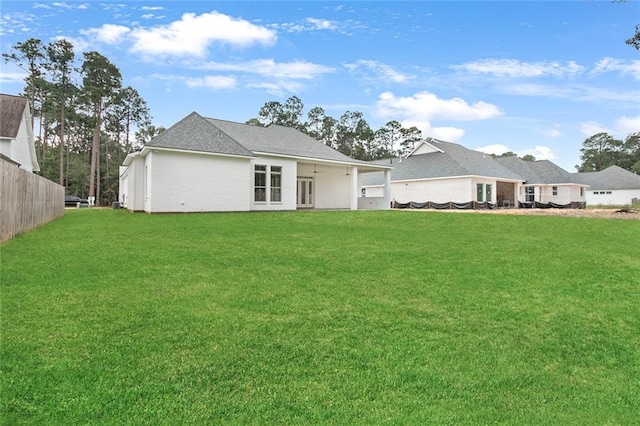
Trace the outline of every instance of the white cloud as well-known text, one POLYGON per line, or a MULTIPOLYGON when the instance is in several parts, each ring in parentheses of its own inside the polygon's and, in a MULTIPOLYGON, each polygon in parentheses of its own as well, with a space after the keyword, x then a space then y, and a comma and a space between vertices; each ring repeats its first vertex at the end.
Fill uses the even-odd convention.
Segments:
POLYGON ((105 24, 102 26, 97 28, 93 28, 86 30, 80 30, 79 32, 84 35, 93 39, 96 41, 108 44, 116 44, 121 42, 126 34, 132 31, 127 27, 119 25, 109 24, 105 24))
POLYGON ((446 141, 454 142, 458 142, 464 136, 465 132, 463 129, 452 127, 433 127, 426 133, 430 133, 435 138, 440 139, 446 141))
POLYGON ((0 83, 5 84, 24 84, 24 79, 29 75, 23 71, 11 72, 7 72, 5 68, 0 71, 0 83))
POLYGON ((627 61, 609 57, 605 57, 596 63, 592 71, 593 74, 600 74, 610 72, 618 72, 624 75, 629 74, 636 80, 640 80, 640 60, 635 60, 627 61))
POLYGON ((640 132, 640 116, 632 117, 623 116, 615 120, 611 127, 606 127, 600 123, 595 121, 589 121, 580 123, 579 129, 582 134, 589 137, 599 133, 606 133, 619 139, 623 139, 631 133, 640 132))
POLYGON ((304 21, 270 24, 269 27, 288 33, 294 33, 318 31, 331 31, 346 35, 351 35, 353 30, 365 28, 363 24, 357 21, 351 20, 341 21, 343 22, 314 18, 306 18, 304 21))
POLYGON ((558 158, 551 148, 537 144, 534 148, 527 148, 515 151, 503 144, 493 144, 477 148, 475 150, 486 154, 501 155, 507 152, 514 152, 518 157, 522 157, 526 155, 530 155, 534 156, 536 160, 553 160, 558 158))
POLYGON ((434 119, 455 120, 484 120, 497 117, 503 114, 495 105, 481 101, 471 104, 460 98, 440 99, 434 94, 427 92, 421 92, 409 97, 396 97, 390 92, 385 92, 380 95, 376 105, 376 115, 383 117, 399 117, 403 120, 422 121, 430 121, 434 119))
POLYGON ((33 32, 32 26, 36 20, 35 15, 21 12, 17 12, 13 13, 0 13, 0 36, 7 34, 14 34, 18 32, 27 33, 33 32))
POLYGON ((232 89, 236 87, 237 81, 235 77, 229 76, 205 76, 198 78, 186 78, 185 82, 188 87, 202 87, 214 89, 232 89))
POLYGON ((312 18, 307 18, 307 22, 311 25, 311 28, 318 30, 333 30, 337 29, 337 23, 334 21, 324 20, 312 18))
MULTIPOLYGON (((66 9, 78 9, 82 10, 90 8, 88 7, 90 6, 86 3, 75 3, 57 2, 53 2, 52 1, 51 6, 66 9)), ((39 7, 42 7, 42 4, 38 4, 39 7)))
POLYGON ((404 120, 400 122, 405 129, 414 126, 422 132, 423 137, 431 137, 442 140, 452 142, 458 142, 464 136, 465 132, 463 129, 452 127, 433 127, 429 121, 424 121, 404 120))
POLYGON ((524 62, 514 59, 486 59, 482 60, 469 62, 459 65, 452 65, 451 68, 457 71, 461 71, 473 74, 486 74, 499 77, 526 78, 549 76, 559 77, 579 75, 584 71, 584 67, 573 61, 563 63, 555 61, 533 62, 524 62))
POLYGON ((533 148, 530 148, 516 151, 516 153, 520 158, 526 155, 530 155, 534 156, 536 160, 553 160, 558 158, 551 148, 544 146, 537 145, 533 148))
POLYGON ((621 137, 625 137, 629 134, 633 133, 640 132, 640 116, 632 117, 628 117, 624 116, 619 118, 615 121, 615 133, 621 137))
POLYGON ((312 79, 320 75, 334 72, 334 69, 325 66, 304 61, 298 61, 278 63, 271 59, 262 59, 253 61, 238 63, 223 63, 211 62, 195 67, 197 69, 221 71, 233 71, 263 75, 268 77, 297 79, 312 79))
POLYGON ((225 43, 240 47, 244 47, 256 44, 271 45, 276 41, 277 37, 275 32, 266 28, 255 25, 245 20, 237 19, 215 12, 198 15, 191 13, 186 13, 182 15, 181 19, 166 25, 149 28, 136 28, 130 31, 130 36, 135 40, 131 50, 148 57, 157 56, 184 56, 203 57, 211 44, 215 42, 225 43))
POLYGON ((140 9, 142 10, 149 11, 155 11, 164 10, 165 8, 161 6, 144 6, 140 9))
POLYGON ((640 97, 640 90, 630 90, 617 92, 607 89, 579 84, 557 86, 541 84, 525 83, 527 84, 502 84, 496 89, 503 93, 522 96, 535 96, 568 99, 581 102, 583 101, 598 102, 606 101, 623 102, 631 102, 635 104, 640 97))
POLYGON ((81 52, 90 50, 89 47, 90 45, 85 38, 76 38, 64 36, 58 36, 53 39, 57 41, 60 40, 66 40, 70 42, 73 46, 75 52, 81 52))
POLYGON ((304 87, 303 85, 297 82, 293 81, 277 81, 275 82, 260 82, 247 84, 248 88, 260 89, 264 90, 270 94, 281 97, 286 95, 288 93, 300 93, 304 87))
POLYGON ((547 130, 544 130, 542 133, 546 136, 550 138, 557 138, 563 136, 563 134, 559 129, 555 128, 547 130))
POLYGON ((581 133, 586 136, 592 136, 598 133, 611 133, 611 131, 603 126, 599 123, 594 121, 590 121, 581 123, 580 124, 579 128, 581 133))
POLYGON ((389 65, 377 61, 369 60, 358 60, 357 62, 344 65, 349 71, 358 74, 362 76, 367 71, 373 72, 376 78, 387 82, 400 83, 404 83, 411 79, 410 77, 397 71, 389 65))
POLYGON ((483 120, 492 118, 502 115, 501 111, 494 105, 480 101, 470 105, 464 100, 459 98, 445 99, 440 99, 434 94, 426 92, 421 92, 409 97, 396 97, 390 92, 381 93, 375 106, 374 115, 384 119, 392 118, 401 122, 404 127, 415 126, 422 131, 423 135, 454 142, 459 141, 465 133, 463 129, 456 127, 433 126, 432 121, 437 119, 466 121, 471 120, 483 120))
POLYGON ((500 144, 491 144, 493 145, 489 145, 477 148, 474 150, 484 153, 489 154, 500 155, 507 152, 511 151, 506 145, 500 144))

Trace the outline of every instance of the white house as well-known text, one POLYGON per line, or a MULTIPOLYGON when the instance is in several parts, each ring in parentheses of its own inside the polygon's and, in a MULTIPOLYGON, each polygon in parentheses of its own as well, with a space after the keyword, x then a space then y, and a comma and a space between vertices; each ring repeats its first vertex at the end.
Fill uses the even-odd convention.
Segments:
POLYGON ((295 129, 274 125, 262 127, 203 117, 193 112, 155 138, 142 149, 127 156, 120 170, 120 203, 129 210, 153 213, 166 212, 197 212, 320 209, 384 209, 390 207, 390 166, 377 165, 352 159, 295 129), (378 198, 360 198, 361 175, 371 172, 381 172, 388 182, 378 198))
POLYGON ((591 205, 627 205, 631 204, 633 199, 640 199, 640 176, 615 165, 598 172, 572 173, 572 180, 588 185, 587 194, 587 202, 591 205))
MULTIPOLYGON (((568 172, 549 162, 527 162, 515 157, 507 158, 502 161, 480 152, 468 149, 460 145, 435 139, 429 139, 421 142, 406 158, 376 161, 376 164, 385 163, 395 166, 391 173, 391 194, 396 206, 419 208, 485 208, 508 207, 584 207, 584 185, 572 183, 568 172)), ((381 196, 384 181, 379 173, 364 176, 362 190, 364 196, 381 196)))
POLYGON ((6 159, 18 164, 20 168, 24 169, 30 172, 36 172, 40 171, 36 155, 30 109, 26 98, 12 95, 0 94, 0 154, 6 159))

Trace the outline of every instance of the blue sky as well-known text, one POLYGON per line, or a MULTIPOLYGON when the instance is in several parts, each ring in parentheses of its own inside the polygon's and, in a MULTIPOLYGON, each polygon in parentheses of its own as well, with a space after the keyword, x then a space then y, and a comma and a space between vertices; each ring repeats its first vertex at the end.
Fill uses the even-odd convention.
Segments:
MULTIPOLYGON (((337 120, 346 111, 361 111, 374 130, 393 120, 420 128, 425 135, 459 143, 469 148, 498 153, 506 150, 552 160, 569 171, 575 171, 584 139, 603 130, 620 139, 640 129, 640 52, 625 43, 640 22, 640 2, 578 1, 497 2, 303 1, 224 2, 204 1, 36 2, 1 1, 1 52, 8 52, 14 43, 37 37, 46 43, 62 37, 72 41, 78 53, 96 49, 121 69, 124 84, 136 88, 149 105, 154 125, 170 126, 194 110, 204 116, 242 122, 254 117, 266 101, 284 101, 293 94, 303 101, 306 111, 318 105, 337 120)), ((3 64, 0 79, 2 93, 17 94, 23 89, 24 72, 13 66, 3 64)))

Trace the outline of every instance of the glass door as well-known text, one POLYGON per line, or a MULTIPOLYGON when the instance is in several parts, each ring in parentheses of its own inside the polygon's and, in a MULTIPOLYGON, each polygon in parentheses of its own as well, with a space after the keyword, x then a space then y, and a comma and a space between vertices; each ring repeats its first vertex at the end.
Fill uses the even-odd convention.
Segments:
POLYGON ((313 197, 314 183, 312 178, 307 178, 299 177, 297 180, 297 208, 313 208, 313 197))

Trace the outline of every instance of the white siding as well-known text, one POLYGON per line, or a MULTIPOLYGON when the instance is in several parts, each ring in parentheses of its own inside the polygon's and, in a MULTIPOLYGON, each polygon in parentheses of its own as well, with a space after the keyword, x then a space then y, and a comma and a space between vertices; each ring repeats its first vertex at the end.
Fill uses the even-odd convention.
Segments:
POLYGON ((299 164, 297 175, 311 177, 314 179, 314 208, 319 209, 347 209, 351 208, 351 175, 347 175, 347 169, 352 170, 346 166, 338 166, 319 164, 314 168, 313 164, 299 164))
POLYGON ((640 189, 627 189, 621 190, 599 190, 595 191, 591 190, 586 190, 586 196, 588 205, 630 205, 633 198, 640 198, 640 189))
POLYGON ((11 148, 12 140, 10 139, 0 139, 0 154, 1 154, 9 158, 13 158, 11 156, 11 148))
MULTIPOLYGON (((40 169, 35 158, 35 149, 32 145, 33 143, 30 120, 30 118, 25 109, 18 132, 15 139, 5 139, 5 141, 10 141, 10 147, 2 146, 2 153, 16 162, 20 164, 20 168, 24 169, 30 172, 37 171, 40 169)), ((5 145, 4 141, 0 145, 5 145)))
MULTIPOLYGON (((415 202, 424 202, 429 201, 439 203, 451 202, 462 203, 473 201, 475 200, 475 181, 471 177, 459 178, 433 180, 426 180, 402 182, 391 182, 391 195, 394 200, 400 203, 415 202)), ((372 193, 372 197, 381 195, 372 193)), ((495 182, 493 193, 495 194, 495 182)), ((369 196, 368 190, 366 195, 369 196)))
POLYGON ((146 183, 149 199, 145 204, 147 212, 200 212, 223 211, 248 211, 250 207, 250 195, 251 186, 250 159, 178 152, 152 151, 147 157, 146 165, 149 178, 146 183))
POLYGON ((128 197, 129 192, 128 185, 128 167, 124 166, 119 166, 119 183, 118 198, 118 202, 120 202, 122 206, 126 206, 126 202, 128 197))
POLYGON ((133 158, 131 163, 125 172, 121 173, 120 184, 122 188, 119 192, 126 194, 125 199, 125 206, 128 210, 135 211, 144 211, 144 205, 143 181, 144 163, 145 165, 144 159, 138 155, 133 158))
MULTIPOLYGON (((383 197, 384 195, 384 186, 367 186, 369 187, 364 187, 363 196, 363 197, 368 198, 376 198, 383 197)), ((392 198, 393 196, 393 189, 392 191, 392 198)))
POLYGON ((296 210, 296 190, 297 164, 296 160, 273 157, 258 157, 251 161, 251 165, 248 171, 250 174, 250 182, 251 186, 248 195, 250 203, 250 209, 258 211, 291 210, 296 210), (255 202, 254 191, 254 165, 267 165, 267 202, 255 202), (270 186, 271 182, 270 175, 270 170, 271 166, 278 166, 282 167, 282 188, 281 192, 282 202, 272 202, 270 199, 270 186))
MULTIPOLYGON (((545 204, 552 203, 561 205, 565 205, 574 202, 582 202, 586 201, 585 195, 581 196, 580 193, 580 186, 576 185, 560 185, 555 185, 557 188, 557 195, 553 196, 553 189, 554 185, 541 185, 535 186, 535 201, 545 204)), ((525 187, 520 185, 518 193, 518 199, 521 203, 525 201, 525 187)))

